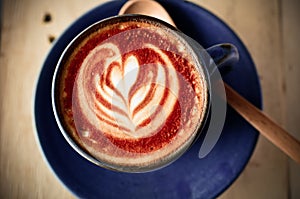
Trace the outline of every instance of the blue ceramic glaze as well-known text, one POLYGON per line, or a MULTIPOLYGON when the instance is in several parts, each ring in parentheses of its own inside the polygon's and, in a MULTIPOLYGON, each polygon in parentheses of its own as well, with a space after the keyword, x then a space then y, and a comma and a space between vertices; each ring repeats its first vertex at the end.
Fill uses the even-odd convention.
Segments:
MULTIPOLYGON (((73 193, 78 197, 83 198, 176 198, 214 198, 223 192, 242 172, 250 157, 256 144, 258 133, 240 116, 228 107, 224 129, 219 140, 213 150, 203 159, 198 158, 199 149, 204 135, 202 135, 192 148, 179 159, 165 168, 152 172, 136 174, 119 173, 107 170, 94 165, 74 151, 61 134, 55 121, 51 105, 51 83, 56 64, 63 50, 72 39, 85 28, 97 21, 117 14, 124 1, 111 1, 93 9, 74 22, 55 42, 44 63, 38 79, 34 104, 34 111, 37 137, 43 153, 50 167, 61 182, 73 193)), ((234 66, 234 70, 225 76, 224 80, 252 103, 261 108, 261 91, 255 67, 247 50, 241 41, 228 26, 215 16, 206 10, 191 3, 177 0, 160 1, 173 18, 178 28, 183 32, 196 40, 205 48, 220 43, 232 43, 238 48, 240 59, 234 66)))

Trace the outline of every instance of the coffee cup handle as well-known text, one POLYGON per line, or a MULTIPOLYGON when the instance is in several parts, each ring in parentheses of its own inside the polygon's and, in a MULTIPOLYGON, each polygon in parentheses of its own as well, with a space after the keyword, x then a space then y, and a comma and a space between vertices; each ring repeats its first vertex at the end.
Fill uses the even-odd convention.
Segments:
MULTIPOLYGON (((228 43, 224 43, 220 44, 217 44, 206 49, 207 52, 213 60, 222 76, 223 75, 225 75, 230 71, 232 70, 232 66, 239 60, 239 55, 237 47, 232 44, 228 43)), ((210 71, 210 76, 216 70, 212 69, 210 71)))

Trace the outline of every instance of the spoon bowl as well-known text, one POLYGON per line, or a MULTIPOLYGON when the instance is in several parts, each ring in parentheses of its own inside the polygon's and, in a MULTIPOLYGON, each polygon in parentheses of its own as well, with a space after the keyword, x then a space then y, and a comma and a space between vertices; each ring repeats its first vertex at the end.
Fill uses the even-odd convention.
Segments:
POLYGON ((129 0, 123 5, 119 12, 119 15, 128 14, 139 14, 151 16, 157 18, 170 24, 175 27, 176 27, 175 24, 170 16, 162 6, 157 2, 153 0, 129 0))

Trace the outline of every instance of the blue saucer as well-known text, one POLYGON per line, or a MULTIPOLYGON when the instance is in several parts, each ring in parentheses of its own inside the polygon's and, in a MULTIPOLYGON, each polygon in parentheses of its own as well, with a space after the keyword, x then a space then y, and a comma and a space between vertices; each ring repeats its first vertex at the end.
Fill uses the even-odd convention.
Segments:
MULTIPOLYGON (((224 129, 217 144, 208 156, 203 159, 198 159, 198 153, 203 135, 193 146, 190 150, 174 163, 160 170, 142 174, 132 174, 113 172, 96 166, 84 159, 71 148, 60 132, 53 115, 51 104, 51 82, 56 64, 62 52, 72 38, 88 26, 100 20, 117 14, 124 1, 111 1, 97 7, 84 15, 69 27, 54 44, 43 65, 37 85, 34 108, 35 120, 38 140, 44 155, 51 168, 60 180, 72 193, 81 198, 181 198, 214 198, 223 192, 240 174, 249 160, 257 141, 258 132, 228 106, 227 117, 224 129)), ((261 108, 261 95, 259 82, 255 68, 247 49, 231 29, 218 18, 206 10, 193 4, 179 0, 160 1, 173 18, 179 29, 196 40, 205 48, 218 43, 228 42, 236 45, 240 53, 240 60, 231 72, 224 77, 225 81, 256 106, 261 108)))

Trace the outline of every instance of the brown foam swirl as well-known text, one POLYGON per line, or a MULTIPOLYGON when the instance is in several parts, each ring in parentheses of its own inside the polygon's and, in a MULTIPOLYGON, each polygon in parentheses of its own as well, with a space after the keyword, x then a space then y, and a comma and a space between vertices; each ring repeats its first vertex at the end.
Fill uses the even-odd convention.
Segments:
POLYGON ((141 138, 151 136, 160 130, 173 110, 178 99, 179 85, 177 73, 170 59, 162 50, 151 44, 144 44, 143 48, 135 50, 122 54, 117 45, 107 42, 99 45, 90 52, 81 65, 76 80, 75 87, 77 96, 74 96, 78 101, 81 110, 86 119, 96 128, 101 127, 101 131, 111 134, 111 136, 121 138, 141 138), (155 59, 155 62, 141 64, 140 56, 150 52, 155 59))

